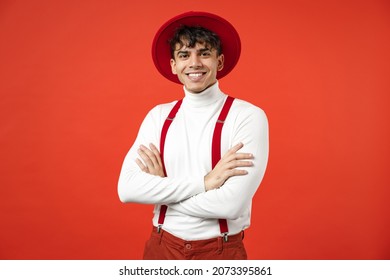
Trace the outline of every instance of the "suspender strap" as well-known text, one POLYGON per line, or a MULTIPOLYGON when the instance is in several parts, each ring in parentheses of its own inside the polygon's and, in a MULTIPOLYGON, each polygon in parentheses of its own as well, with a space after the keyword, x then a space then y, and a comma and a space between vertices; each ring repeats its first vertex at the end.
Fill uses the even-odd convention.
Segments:
MULTIPOLYGON (((221 158, 221 138, 222 128, 223 126, 228 113, 235 98, 228 96, 222 109, 215 126, 212 142, 212 169, 214 169, 215 165, 218 163, 221 158)), ((224 235, 225 241, 227 241, 228 229, 227 220, 225 219, 219 219, 220 232, 224 235)))
MULTIPOLYGON (((221 138, 222 128, 228 113, 234 100, 233 97, 228 96, 224 104, 215 126, 212 141, 212 170, 221 158, 221 138)), ((160 143, 160 154, 163 166, 163 170, 166 177, 167 176, 164 161, 164 151, 165 141, 168 130, 180 107, 183 100, 179 100, 174 106, 166 119, 162 128, 160 143)), ((167 205, 161 205, 160 210, 158 222, 158 232, 160 232, 160 229, 164 222, 167 209, 167 205)), ((227 241, 228 227, 226 219, 219 219, 220 232, 224 235, 225 241, 227 241)))
POLYGON ((215 126, 212 142, 212 170, 221 158, 221 136, 222 128, 224 124, 226 118, 234 99, 233 97, 228 96, 222 109, 215 126))
MULTIPOLYGON (((179 100, 173 107, 163 125, 161 134, 160 145, 160 154, 162 162, 164 173, 166 177, 167 175, 164 162, 164 153, 165 141, 168 130, 180 107, 182 103, 182 100, 179 100)), ((165 215, 167 210, 167 206, 165 205, 161 205, 160 210, 158 222, 159 225, 158 230, 159 231, 165 219, 165 215)))
POLYGON ((164 161, 164 153, 165 141, 168 130, 178 111, 182 103, 182 100, 179 100, 174 106, 166 119, 162 128, 160 143, 160 154, 162 161, 164 174, 167 176, 164 161))

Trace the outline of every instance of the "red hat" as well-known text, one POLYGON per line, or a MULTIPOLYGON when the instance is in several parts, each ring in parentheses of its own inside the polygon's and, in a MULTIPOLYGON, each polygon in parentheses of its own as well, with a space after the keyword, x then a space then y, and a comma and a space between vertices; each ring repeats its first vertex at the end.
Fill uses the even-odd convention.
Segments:
POLYGON ((227 75, 235 66, 239 60, 241 49, 241 44, 239 36, 236 30, 228 21, 214 14, 203 12, 195 12, 191 11, 177 16, 168 21, 159 29, 154 38, 152 46, 152 56, 155 66, 162 75, 173 82, 180 83, 180 82, 176 75, 172 73, 170 63, 171 55, 169 41, 173 36, 177 28, 182 25, 193 26, 201 26, 213 32, 218 35, 221 41, 222 49, 225 58, 224 61, 224 66, 222 70, 217 72, 217 80, 227 75))

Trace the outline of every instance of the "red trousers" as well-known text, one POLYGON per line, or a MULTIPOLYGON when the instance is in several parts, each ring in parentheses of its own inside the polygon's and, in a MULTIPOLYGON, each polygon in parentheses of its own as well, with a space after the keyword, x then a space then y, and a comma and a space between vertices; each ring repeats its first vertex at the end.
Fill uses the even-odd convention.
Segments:
POLYGON ((183 240, 161 229, 159 234, 154 226, 150 239, 146 242, 143 259, 146 260, 246 260, 247 256, 243 241, 243 232, 235 235, 230 235, 227 242, 224 241, 223 237, 220 237, 204 240, 189 241, 183 240))

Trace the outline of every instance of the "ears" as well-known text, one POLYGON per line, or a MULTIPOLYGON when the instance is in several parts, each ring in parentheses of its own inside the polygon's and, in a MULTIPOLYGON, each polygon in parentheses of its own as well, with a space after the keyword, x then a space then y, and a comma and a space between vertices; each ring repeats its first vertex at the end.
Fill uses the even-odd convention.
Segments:
POLYGON ((176 62, 172 57, 170 61, 171 69, 172 73, 175 75, 177 75, 176 66, 176 62))
POLYGON ((223 69, 224 65, 224 55, 222 54, 217 58, 218 60, 218 64, 217 71, 221 71, 223 69))
MULTIPOLYGON (((224 65, 224 55, 222 54, 217 57, 217 71, 221 71, 223 69, 224 65)), ((171 69, 173 74, 177 75, 178 71, 177 68, 177 64, 175 59, 171 59, 170 61, 171 69)))

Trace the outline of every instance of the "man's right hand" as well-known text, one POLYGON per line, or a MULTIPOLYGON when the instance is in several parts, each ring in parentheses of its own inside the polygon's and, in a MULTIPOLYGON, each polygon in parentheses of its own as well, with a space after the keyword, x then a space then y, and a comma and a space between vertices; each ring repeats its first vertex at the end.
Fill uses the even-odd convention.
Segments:
POLYGON ((248 167, 253 166, 252 158, 253 160, 253 155, 249 153, 237 153, 243 147, 243 143, 239 143, 231 148, 220 160, 216 165, 213 170, 206 175, 204 179, 206 192, 207 191, 221 187, 228 178, 235 176, 245 175, 248 173, 246 170, 236 169, 239 167, 248 167))

